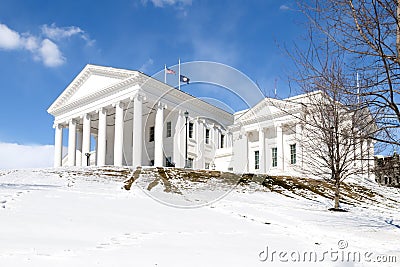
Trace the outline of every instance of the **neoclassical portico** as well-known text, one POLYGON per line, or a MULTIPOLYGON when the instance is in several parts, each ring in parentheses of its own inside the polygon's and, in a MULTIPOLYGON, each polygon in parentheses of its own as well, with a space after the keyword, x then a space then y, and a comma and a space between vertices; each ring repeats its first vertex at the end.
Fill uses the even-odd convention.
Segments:
POLYGON ((47 111, 55 116, 54 126, 55 130, 55 144, 54 167, 95 165, 100 166, 108 165, 121 166, 125 165, 134 167, 147 165, 162 166, 173 164, 178 167, 184 167, 185 163, 184 155, 186 130, 184 112, 189 110, 189 125, 195 124, 195 134, 189 138, 189 156, 195 160, 198 168, 205 168, 206 160, 209 166, 213 159, 210 155, 215 151, 200 151, 202 140, 196 140, 204 137, 204 133, 199 133, 206 130, 209 121, 221 121, 217 125, 221 128, 233 122, 230 114, 178 90, 138 72, 91 65, 87 65, 69 86, 65 90, 47 111), (67 154, 63 154, 63 134, 67 136, 67 154), (200 115, 207 118, 201 123, 204 127, 197 125, 200 115))

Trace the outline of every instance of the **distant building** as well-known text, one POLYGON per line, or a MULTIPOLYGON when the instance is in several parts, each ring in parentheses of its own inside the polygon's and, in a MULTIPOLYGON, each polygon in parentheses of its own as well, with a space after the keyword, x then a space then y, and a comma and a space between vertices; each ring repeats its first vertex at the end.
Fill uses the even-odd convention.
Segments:
MULTIPOLYGON (((301 175, 300 171, 306 169, 303 159, 304 153, 301 140, 304 136, 304 124, 291 115, 301 113, 308 95, 302 95, 283 100, 279 100, 267 98, 262 100, 252 108, 232 114, 137 71, 91 65, 87 65, 48 109, 48 112, 54 116, 55 140, 55 151, 54 166, 87 166, 87 154, 91 165, 140 166, 166 166, 185 167, 186 141, 187 136, 187 166, 196 169, 213 169, 225 171, 301 175), (68 128, 68 154, 63 158, 63 132, 68 128), (186 110, 188 115, 186 128, 186 110)), ((363 144, 366 158, 373 158, 374 144, 368 141, 363 144)))
POLYGON ((393 156, 376 156, 375 159, 375 168, 374 170, 375 174, 375 178, 378 183, 383 185, 394 186, 400 186, 400 156, 396 153, 394 153, 393 156))

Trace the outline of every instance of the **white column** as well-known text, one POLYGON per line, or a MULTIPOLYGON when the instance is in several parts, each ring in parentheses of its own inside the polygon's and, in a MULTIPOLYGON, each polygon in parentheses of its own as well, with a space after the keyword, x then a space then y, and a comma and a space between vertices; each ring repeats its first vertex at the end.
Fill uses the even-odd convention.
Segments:
POLYGON ((249 145, 249 135, 248 137, 249 133, 247 132, 246 131, 243 135, 244 142, 246 146, 246 148, 244 152, 245 152, 245 157, 246 161, 245 163, 246 165, 244 169, 242 170, 248 172, 249 172, 250 168, 249 163, 249 150, 250 152, 249 145))
POLYGON ((284 156, 283 137, 283 130, 281 126, 277 126, 276 129, 277 137, 277 169, 284 171, 284 156))
POLYGON ((142 136, 144 129, 143 130, 142 119, 142 102, 145 98, 139 94, 134 97, 133 116, 133 135, 132 166, 135 168, 142 165, 142 148, 143 140, 142 136))
POLYGON ((83 128, 82 147, 82 166, 88 166, 87 162, 87 158, 86 153, 90 153, 90 131, 91 117, 89 114, 85 114, 83 117, 83 128))
POLYGON ((204 132, 205 132, 204 128, 204 124, 202 120, 198 119, 196 122, 197 134, 196 133, 197 151, 197 161, 196 159, 197 166, 195 166, 199 169, 203 169, 205 168, 204 147, 205 140, 204 139, 204 132))
POLYGON ((124 120, 123 115, 124 105, 121 101, 115 105, 116 112, 115 110, 115 125, 114 146, 114 166, 122 166, 123 162, 123 132, 124 120))
POLYGON ((263 128, 262 128, 260 129, 259 130, 259 172, 261 173, 265 173, 266 171, 265 166, 266 162, 265 151, 265 133, 263 128))
POLYGON ((228 132, 226 133, 227 147, 228 148, 232 147, 232 133, 228 132))
POLYGON ((76 121, 73 119, 72 118, 69 122, 68 150, 68 166, 75 166, 76 152, 76 121))
POLYGON ((184 160, 185 154, 185 118, 183 112, 179 109, 177 116, 176 127, 175 125, 173 152, 173 160, 178 168, 183 168, 185 164, 184 165, 185 158, 184 160))
POLYGON ((163 166, 164 157, 163 156, 163 130, 164 110, 164 106, 162 103, 158 103, 156 108, 155 127, 155 136, 154 161, 154 165, 155 167, 159 167, 163 166))
POLYGON ((54 161, 54 167, 58 167, 62 166, 62 139, 63 129, 61 125, 60 124, 56 124, 58 125, 55 125, 55 138, 54 161))
POLYGON ((82 132, 79 128, 77 131, 77 139, 76 156, 76 166, 82 166, 82 132))
POLYGON ((217 127, 215 130, 215 144, 217 149, 220 148, 221 148, 221 133, 219 128, 217 127))
POLYGON ((106 143, 107 117, 107 111, 104 107, 99 110, 99 118, 98 133, 98 137, 97 144, 98 142, 97 157, 97 165, 99 166, 103 166, 105 165, 106 153, 106 143))
POLYGON ((217 146, 216 148, 215 136, 215 132, 214 128, 215 126, 216 125, 212 124, 210 126, 210 143, 213 149, 216 150, 217 146))

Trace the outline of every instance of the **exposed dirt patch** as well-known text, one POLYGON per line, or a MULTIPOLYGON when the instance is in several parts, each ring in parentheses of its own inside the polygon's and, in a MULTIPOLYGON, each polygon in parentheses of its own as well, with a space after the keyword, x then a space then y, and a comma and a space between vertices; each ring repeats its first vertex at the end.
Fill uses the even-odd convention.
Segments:
POLYGON ((139 178, 141 171, 141 167, 138 167, 131 175, 131 177, 127 180, 123 182, 125 183, 124 188, 126 190, 130 190, 131 187, 135 180, 137 180, 139 178))

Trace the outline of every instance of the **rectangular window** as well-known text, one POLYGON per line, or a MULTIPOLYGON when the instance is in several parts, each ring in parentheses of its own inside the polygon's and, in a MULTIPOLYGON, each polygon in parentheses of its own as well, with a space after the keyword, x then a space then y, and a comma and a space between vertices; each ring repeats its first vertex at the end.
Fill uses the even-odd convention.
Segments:
POLYGON ((290 147, 291 163, 292 164, 296 164, 296 144, 291 144, 290 147))
POLYGON ((172 159, 170 155, 169 157, 167 157, 165 158, 166 162, 166 167, 175 167, 175 165, 176 164, 172 163, 172 159))
POLYGON ((259 151, 255 151, 255 169, 259 169, 259 151))
POLYGON ((151 128, 150 126, 149 133, 149 142, 153 142, 154 140, 154 126, 152 126, 151 128))
POLYGON ((206 129, 205 134, 205 143, 208 144, 209 144, 210 132, 210 130, 208 129, 206 129))
POLYGON ((187 167, 189 168, 193 168, 193 158, 188 158, 188 160, 187 164, 188 162, 187 167))
POLYGON ((188 131, 189 138, 193 138, 193 136, 194 124, 190 122, 189 125, 189 133, 188 131))
POLYGON ((272 149, 272 167, 277 167, 277 148, 275 147, 273 148, 272 149))
POLYGON ((210 169, 210 163, 205 163, 205 169, 210 169))
POLYGON ((167 125, 166 129, 167 127, 166 131, 167 129, 166 136, 167 137, 171 137, 172 135, 172 131, 171 122, 169 122, 171 121, 167 122, 166 127, 167 125))
POLYGON ((221 134, 220 142, 221 140, 220 144, 220 148, 224 148, 224 145, 225 135, 221 134))

